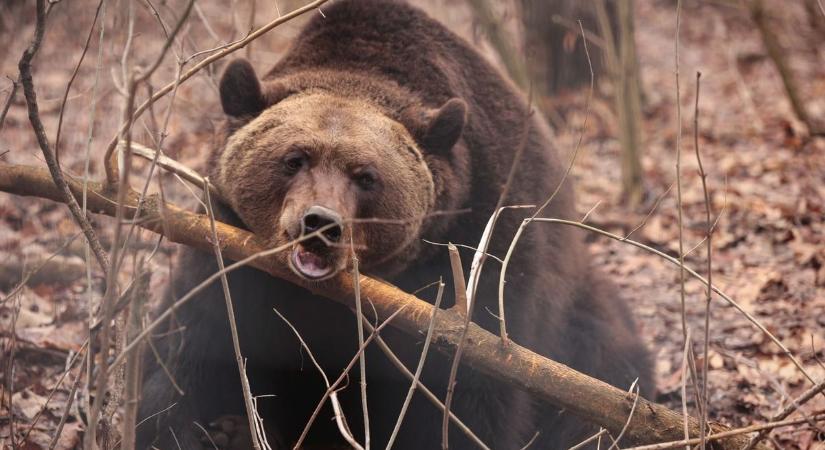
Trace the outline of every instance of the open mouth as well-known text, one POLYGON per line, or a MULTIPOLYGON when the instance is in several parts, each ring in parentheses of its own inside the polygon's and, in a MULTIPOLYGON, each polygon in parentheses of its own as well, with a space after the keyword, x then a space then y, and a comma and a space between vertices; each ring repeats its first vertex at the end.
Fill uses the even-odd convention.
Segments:
POLYGON ((318 280, 329 276, 334 273, 334 268, 328 257, 305 247, 299 243, 294 246, 290 260, 293 270, 299 275, 311 280, 318 280))

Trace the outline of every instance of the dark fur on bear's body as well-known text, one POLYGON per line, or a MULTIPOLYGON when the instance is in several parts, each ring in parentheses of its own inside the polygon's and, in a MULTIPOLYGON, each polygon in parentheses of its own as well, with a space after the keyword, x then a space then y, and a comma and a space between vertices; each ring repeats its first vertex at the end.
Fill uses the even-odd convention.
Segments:
MULTIPOLYGON (((444 155, 423 154, 435 181, 435 212, 470 208, 470 213, 434 215, 425 220, 418 237, 393 259, 397 264, 381 264, 365 269, 411 292, 444 276, 451 283, 449 260, 443 248, 423 243, 421 239, 476 245, 499 197, 527 122, 529 133, 519 169, 507 195, 506 204, 541 204, 559 184, 566 165, 552 145, 550 132, 538 115, 527 118, 525 101, 504 78, 463 41, 418 10, 397 2, 376 0, 341 0, 324 9, 325 16, 312 19, 283 60, 262 80, 266 106, 304 91, 325 91, 367 101, 398 122, 426 148, 419 110, 438 107, 457 97, 468 105, 461 140, 444 155)), ((506 291, 507 324, 511 339, 521 345, 626 390, 638 376, 643 395, 653 390, 649 358, 637 335, 631 315, 613 286, 601 279, 591 266, 580 233, 568 226, 533 223, 523 235, 508 268, 506 291)), ((357 350, 355 317, 346 307, 315 296, 291 284, 246 267, 228 275, 253 395, 275 395, 258 401, 273 448, 291 448, 325 389, 322 381, 289 328, 271 310, 276 308, 295 325, 330 378, 335 378, 357 350)), ((216 282, 181 309, 172 328, 184 326, 179 332, 156 340, 185 396, 178 396, 163 370, 150 357, 140 410, 141 419, 177 404, 139 427, 139 447, 199 448, 202 434, 191 422, 204 425, 222 415, 244 413, 237 366, 233 354, 222 290, 216 282)), ((566 448, 593 429, 568 413, 540 406, 523 392, 503 387, 465 367, 460 371, 452 410, 493 449, 520 449, 539 431, 533 449, 566 448)), ((384 448, 409 384, 378 349, 370 347, 366 353, 372 447, 384 448)), ((441 446, 440 413, 418 393, 407 415, 395 449, 432 449, 441 446)), ((172 292, 179 297, 218 269, 211 255, 185 249, 172 292)), ((474 320, 486 329, 497 333, 496 311, 499 264, 491 260, 485 265, 474 320)), ((517 210, 501 214, 489 252, 503 256, 525 212, 517 210)), ((450 360, 434 352, 428 359, 423 380, 439 397, 444 398, 450 360)), ((348 388, 340 394, 352 431, 363 441, 357 375, 353 370, 348 388)), ((415 366, 422 343, 388 327, 382 335, 411 368, 415 366)), ((326 408, 313 427, 307 443, 321 447, 342 441, 326 408)), ((548 217, 575 218, 569 179, 543 214, 548 217)), ((247 226, 228 205, 218 205, 218 218, 241 227, 247 226)), ((454 426, 449 434, 451 449, 475 448, 454 426)), ((213 157, 213 179, 220 179, 220 148, 213 157)), ((228 133, 243 127, 246 119, 229 119, 228 133)), ((252 173, 237 183, 256 183, 261 174, 252 173)), ((465 273, 473 255, 464 253, 465 273)))

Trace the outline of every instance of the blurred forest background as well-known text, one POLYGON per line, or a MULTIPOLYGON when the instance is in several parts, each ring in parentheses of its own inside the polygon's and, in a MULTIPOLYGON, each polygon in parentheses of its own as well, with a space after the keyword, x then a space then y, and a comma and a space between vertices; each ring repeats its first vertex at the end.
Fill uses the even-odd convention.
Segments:
MULTIPOLYGON (((712 276, 715 283, 782 341, 816 382, 825 379, 825 64, 825 9, 818 0, 589 0, 410 0, 479 48, 527 93, 555 130, 557 146, 567 161, 578 148, 572 170, 578 195, 578 207, 586 223, 641 242, 674 257, 680 255, 676 171, 677 145, 680 149, 685 263, 704 275, 707 270, 706 205, 712 216, 712 276), (701 154, 710 200, 706 203, 695 155, 694 135, 701 154), (693 127, 697 72, 701 72, 698 127, 693 127), (595 76, 592 92, 583 28, 595 76), (677 7, 681 8, 678 38, 677 7)), ((100 301, 103 278, 94 272, 88 289, 82 234, 63 204, 0 193, 0 448, 76 448, 83 434, 89 386, 77 357, 88 337, 89 303, 100 301)), ((116 133, 124 111, 126 68, 151 66, 187 2, 180 0, 105 0, 51 1, 45 40, 33 66, 42 119, 64 171, 82 177, 89 153, 91 178, 101 179, 103 148, 116 133), (60 139, 55 144, 61 112, 60 139)), ((737 427, 771 420, 812 384, 784 353, 737 310, 715 296, 710 306, 709 353, 702 354, 705 317, 705 286, 691 279, 686 284, 687 322, 693 337, 695 364, 701 376, 707 360, 710 419, 737 427)), ((656 362, 659 402, 681 411, 683 343, 679 268, 648 252, 593 234, 590 245, 598 264, 625 289, 656 362)), ((222 67, 232 56, 208 67, 159 102, 133 126, 133 139, 201 172, 222 115, 216 86, 222 67)), ((140 100, 175 78, 181 60, 187 68, 208 54, 202 52, 244 37, 247 32, 305 3, 295 0, 199 0, 167 56, 138 96, 140 100)), ((34 1, 2 0, 0 12, 0 162, 46 166, 27 117, 25 101, 17 85, 17 63, 34 32, 34 1)), ((307 15, 278 27, 234 55, 248 57, 260 74, 274 64, 306 20, 307 15)), ((806 423, 774 431, 767 440, 778 448, 825 450, 825 424, 806 423)), ((156 302, 175 267, 174 245, 163 243, 150 262, 152 296, 156 302)), ((197 196, 172 174, 155 170, 149 192, 162 185, 167 200, 194 208, 197 196)), ((157 237, 138 231, 120 277, 128 281, 139 262, 153 251, 157 237)), ((799 408, 803 415, 825 412, 825 397, 820 394, 799 408)), ((111 239, 112 218, 93 218, 104 242, 111 239)), ((144 186, 149 165, 139 160, 133 186, 144 186)), ((106 412, 119 421, 116 392, 106 412)), ((688 388, 687 408, 695 414, 695 395, 688 388)))

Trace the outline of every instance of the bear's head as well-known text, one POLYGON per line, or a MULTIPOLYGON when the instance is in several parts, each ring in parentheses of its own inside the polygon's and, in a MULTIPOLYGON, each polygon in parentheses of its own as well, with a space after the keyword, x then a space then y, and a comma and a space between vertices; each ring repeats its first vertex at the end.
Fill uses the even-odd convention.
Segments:
POLYGON ((320 280, 331 276, 348 265, 354 249, 361 267, 380 276, 392 276, 405 268, 416 256, 419 240, 428 217, 441 202, 437 198, 446 187, 437 178, 448 168, 452 150, 460 138, 466 119, 466 104, 460 99, 447 100, 440 108, 422 108, 401 114, 410 120, 393 119, 386 109, 367 99, 324 89, 287 90, 267 80, 262 85, 248 61, 236 60, 226 68, 220 84, 221 103, 228 118, 230 133, 215 162, 216 183, 224 199, 250 231, 267 239, 271 246, 282 246, 294 242, 282 255, 293 271, 305 279, 320 280))

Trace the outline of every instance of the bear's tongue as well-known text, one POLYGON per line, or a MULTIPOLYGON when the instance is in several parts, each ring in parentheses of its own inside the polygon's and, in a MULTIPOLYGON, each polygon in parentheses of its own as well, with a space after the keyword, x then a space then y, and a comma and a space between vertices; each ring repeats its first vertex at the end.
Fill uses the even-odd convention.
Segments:
POLYGON ((298 245, 293 252, 293 262, 296 268, 303 275, 309 278, 320 278, 329 274, 331 270, 326 260, 322 257, 298 245))

